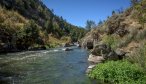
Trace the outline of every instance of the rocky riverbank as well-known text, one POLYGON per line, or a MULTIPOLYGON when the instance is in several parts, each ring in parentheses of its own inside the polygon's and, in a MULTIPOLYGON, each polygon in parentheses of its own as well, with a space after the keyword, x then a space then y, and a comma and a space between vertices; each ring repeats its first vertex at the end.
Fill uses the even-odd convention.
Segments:
POLYGON ((102 63, 106 61, 113 60, 114 61, 121 60, 126 56, 126 52, 125 52, 121 50, 115 50, 115 51, 111 49, 111 47, 105 44, 101 43, 100 43, 96 45, 92 51, 91 49, 91 54, 89 56, 88 60, 90 63, 90 64, 86 72, 88 73, 88 72, 92 70, 95 66, 96 65, 100 63, 102 63))

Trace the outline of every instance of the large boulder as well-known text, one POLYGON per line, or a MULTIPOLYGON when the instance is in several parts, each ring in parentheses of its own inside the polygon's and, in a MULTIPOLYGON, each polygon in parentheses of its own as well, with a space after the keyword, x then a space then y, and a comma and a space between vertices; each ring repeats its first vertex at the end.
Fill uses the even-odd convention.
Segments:
POLYGON ((106 45, 107 44, 100 43, 98 44, 97 44, 91 52, 92 54, 98 56, 102 56, 102 54, 109 54, 107 53, 111 52, 111 47, 106 45))
POLYGON ((122 50, 118 49, 115 51, 119 58, 119 59, 123 59, 126 55, 127 53, 122 50))
POLYGON ((92 51, 91 50, 91 54, 97 56, 101 56, 106 60, 120 60, 124 58, 122 57, 124 57, 126 53, 123 51, 117 50, 115 51, 111 49, 111 47, 105 44, 101 43, 101 44, 96 45, 92 51))
POLYGON ((89 55, 88 61, 94 64, 101 63, 105 60, 103 57, 104 56, 97 56, 90 54, 92 55, 89 55))
POLYGON ((111 51, 111 52, 103 56, 106 60, 119 60, 119 58, 116 52, 115 54, 115 51, 111 51))

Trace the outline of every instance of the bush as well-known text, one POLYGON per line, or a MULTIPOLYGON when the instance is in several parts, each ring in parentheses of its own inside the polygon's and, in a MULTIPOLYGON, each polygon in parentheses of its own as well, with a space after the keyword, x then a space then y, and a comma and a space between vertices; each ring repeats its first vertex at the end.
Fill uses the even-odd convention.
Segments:
POLYGON ((144 44, 143 42, 140 47, 134 51, 133 51, 132 55, 131 53, 130 55, 127 59, 132 62, 135 63, 139 64, 142 68, 146 70, 146 44, 144 40, 144 44))
POLYGON ((146 29, 143 30, 139 32, 138 33, 136 37, 137 42, 138 41, 142 41, 141 40, 145 39, 146 35, 146 29))
POLYGON ((105 35, 102 40, 103 42, 104 43, 112 47, 112 49, 115 49, 119 46, 117 45, 121 40, 119 39, 121 38, 115 35, 105 35))
POLYGON ((99 64, 89 73, 89 77, 90 77, 94 79, 99 79, 103 81, 103 82, 107 81, 105 82, 111 82, 113 84, 113 83, 126 84, 145 84, 146 82, 146 76, 142 69, 138 66, 127 61, 110 61, 108 62, 103 64, 99 64))
POLYGON ((130 33, 131 34, 129 34, 126 36, 119 42, 118 47, 125 47, 126 46, 134 40, 136 40, 135 36, 137 35, 138 31, 137 29, 132 29, 130 33))

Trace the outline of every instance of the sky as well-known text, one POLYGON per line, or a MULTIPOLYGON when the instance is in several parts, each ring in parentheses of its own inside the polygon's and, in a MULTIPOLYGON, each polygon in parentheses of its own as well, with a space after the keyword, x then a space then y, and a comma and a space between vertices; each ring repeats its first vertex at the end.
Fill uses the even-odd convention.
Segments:
POLYGON ((61 16, 68 22, 74 25, 78 26, 85 27, 87 19, 88 20, 92 20, 96 22, 97 23, 101 20, 106 20, 108 16, 111 16, 113 10, 124 9, 128 8, 130 5, 130 0, 42 0, 45 5, 50 9, 53 9, 55 14, 59 16, 61 16))

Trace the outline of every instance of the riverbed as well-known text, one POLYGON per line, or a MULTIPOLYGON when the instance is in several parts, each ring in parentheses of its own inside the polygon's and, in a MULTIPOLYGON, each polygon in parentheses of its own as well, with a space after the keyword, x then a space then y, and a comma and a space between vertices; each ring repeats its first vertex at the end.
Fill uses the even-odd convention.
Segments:
POLYGON ((88 56, 88 51, 80 48, 74 47, 69 47, 73 49, 72 51, 64 51, 63 48, 59 48, 47 50, 35 51, 28 51, 24 52, 10 53, 2 55, 0 55, 0 67, 1 65, 0 72, 0 80, 1 84, 95 84, 95 81, 89 79, 86 74, 86 70, 89 64, 87 60, 88 56))

